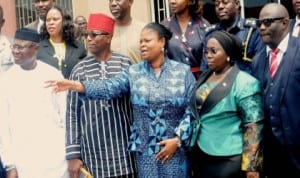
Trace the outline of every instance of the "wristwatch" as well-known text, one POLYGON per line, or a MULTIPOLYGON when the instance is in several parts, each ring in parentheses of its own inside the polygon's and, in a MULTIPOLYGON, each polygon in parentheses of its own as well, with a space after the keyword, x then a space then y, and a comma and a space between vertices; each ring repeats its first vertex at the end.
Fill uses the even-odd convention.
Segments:
POLYGON ((176 141, 176 144, 179 149, 182 145, 181 139, 177 136, 175 137, 176 141))

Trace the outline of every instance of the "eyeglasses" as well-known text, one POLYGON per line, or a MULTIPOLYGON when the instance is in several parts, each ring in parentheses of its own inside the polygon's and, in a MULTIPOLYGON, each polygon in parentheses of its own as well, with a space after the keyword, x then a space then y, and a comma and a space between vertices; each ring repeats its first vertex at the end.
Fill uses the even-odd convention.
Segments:
POLYGON ((263 23, 265 27, 269 27, 271 24, 277 20, 281 20, 285 18, 286 17, 279 17, 275 18, 269 18, 260 20, 256 20, 256 23, 257 27, 260 27, 263 23))
POLYGON ((86 37, 95 38, 95 37, 103 35, 103 36, 108 35, 110 34, 108 33, 103 33, 91 32, 87 32, 85 35, 86 37))
POLYGON ((20 51, 24 51, 26 49, 30 48, 34 46, 33 44, 30 44, 22 46, 17 44, 13 44, 11 47, 12 50, 16 50, 16 49, 20 51))

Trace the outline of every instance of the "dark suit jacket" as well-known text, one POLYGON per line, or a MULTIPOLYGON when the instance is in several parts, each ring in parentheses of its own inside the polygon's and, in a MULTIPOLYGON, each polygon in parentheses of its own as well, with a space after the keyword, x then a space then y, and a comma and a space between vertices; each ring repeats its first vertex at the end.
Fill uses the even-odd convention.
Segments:
POLYGON ((269 59, 266 50, 262 50, 254 59, 252 64, 253 70, 253 75, 262 83, 263 91, 267 91, 266 90, 268 86, 273 87, 277 87, 279 84, 278 90, 276 90, 272 98, 276 99, 277 103, 269 103, 274 107, 272 111, 276 113, 271 120, 267 113, 269 107, 266 104, 267 99, 270 100, 267 95, 264 94, 263 98, 264 106, 266 114, 266 121, 270 121, 272 129, 272 133, 282 145, 286 146, 290 152, 292 156, 294 162, 300 170, 300 40, 294 37, 290 36, 287 51, 284 53, 283 58, 275 75, 276 80, 273 80, 273 85, 267 85, 268 81, 269 69, 269 59), (274 123, 280 125, 280 127, 273 128, 274 123))
MULTIPOLYGON (((61 68, 62 73, 65 78, 69 78, 69 76, 74 66, 82 59, 87 55, 87 53, 82 43, 78 41, 74 45, 68 44, 66 46, 66 51, 65 58, 62 64, 62 70, 61 68)), ((48 39, 43 39, 40 43, 39 49, 37 55, 37 59, 38 59, 58 69, 59 69, 58 62, 58 61, 54 56, 55 51, 53 47, 48 39)))
POLYGON ((294 25, 295 25, 296 20, 294 19, 290 19, 290 23, 289 30, 290 34, 292 35, 294 25))

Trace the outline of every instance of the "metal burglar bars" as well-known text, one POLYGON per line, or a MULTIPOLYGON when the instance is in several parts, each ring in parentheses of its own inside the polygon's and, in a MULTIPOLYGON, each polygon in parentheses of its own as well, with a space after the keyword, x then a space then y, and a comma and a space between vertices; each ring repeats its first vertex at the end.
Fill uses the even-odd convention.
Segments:
MULTIPOLYGON (((35 1, 31 0, 15 0, 16 8, 16 14, 17 24, 17 28, 19 28, 23 27, 29 23, 35 20, 36 18, 35 10, 33 2, 35 1)), ((57 4, 60 6, 65 8, 68 12, 72 14, 73 13, 72 8, 72 0, 57 0, 56 3, 57 4)))
POLYGON ((169 9, 168 0, 152 0, 150 1, 151 3, 151 9, 152 17, 152 21, 159 22, 163 20, 164 18, 169 17, 169 9))

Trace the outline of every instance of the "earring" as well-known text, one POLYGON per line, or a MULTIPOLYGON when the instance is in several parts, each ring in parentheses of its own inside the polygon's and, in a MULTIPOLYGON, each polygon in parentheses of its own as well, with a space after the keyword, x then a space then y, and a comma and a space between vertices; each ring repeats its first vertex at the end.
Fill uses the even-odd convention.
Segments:
POLYGON ((160 49, 162 50, 161 51, 164 53, 165 51, 164 47, 160 49))
POLYGON ((230 62, 230 57, 228 56, 226 60, 228 61, 226 62, 230 62))

